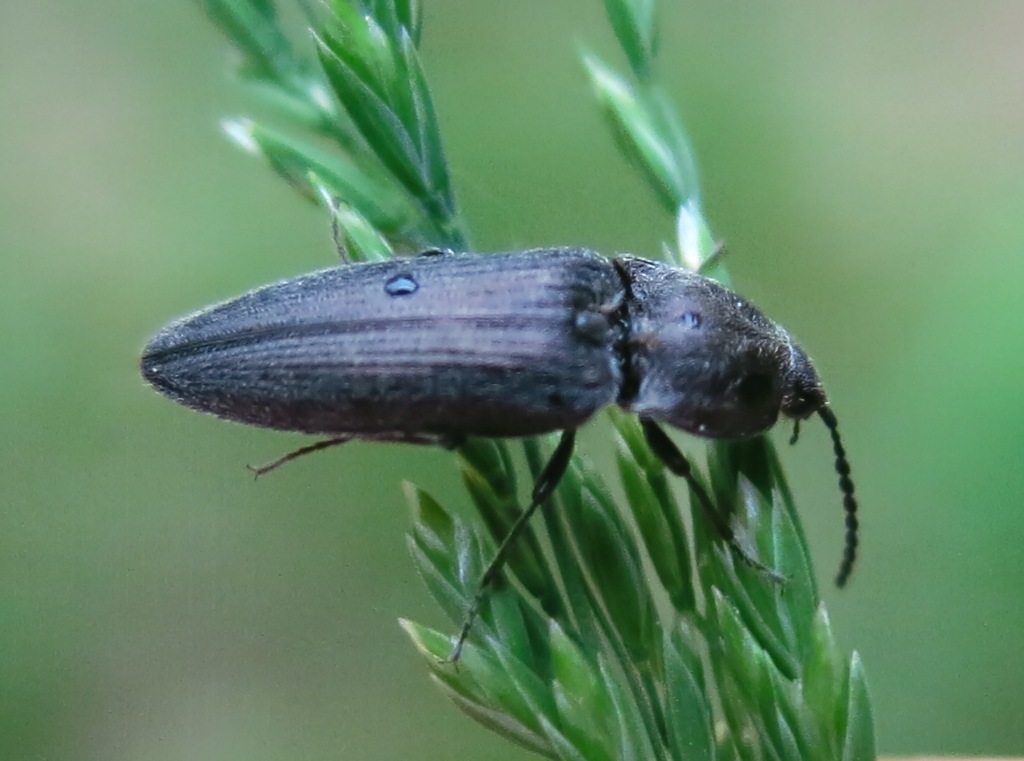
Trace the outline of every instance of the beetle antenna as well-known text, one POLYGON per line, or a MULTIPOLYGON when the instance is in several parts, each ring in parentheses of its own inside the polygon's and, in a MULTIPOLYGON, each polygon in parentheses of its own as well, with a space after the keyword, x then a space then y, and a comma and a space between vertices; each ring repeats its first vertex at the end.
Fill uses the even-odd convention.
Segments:
POLYGON ((838 429, 838 422, 830 407, 822 406, 818 411, 831 436, 835 455, 835 469, 839 476, 839 486, 842 494, 845 517, 845 543, 840 568, 834 581, 839 588, 845 586, 855 564, 859 542, 859 523, 857 513, 858 507, 854 492, 854 485, 850 475, 851 470, 838 429))

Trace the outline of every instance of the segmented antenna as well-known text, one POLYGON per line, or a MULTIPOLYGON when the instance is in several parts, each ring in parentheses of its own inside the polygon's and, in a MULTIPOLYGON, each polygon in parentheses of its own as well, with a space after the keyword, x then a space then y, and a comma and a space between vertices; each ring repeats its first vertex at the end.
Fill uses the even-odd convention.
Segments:
POLYGON ((837 587, 844 587, 853 569, 856 560, 859 541, 858 532, 857 502, 854 493, 854 485, 850 475, 850 468, 838 429, 838 423, 834 414, 828 406, 822 406, 817 411, 828 429, 832 439, 835 457, 835 469, 839 476, 839 485, 843 498, 843 505, 845 516, 845 544, 842 560, 835 581, 837 587))

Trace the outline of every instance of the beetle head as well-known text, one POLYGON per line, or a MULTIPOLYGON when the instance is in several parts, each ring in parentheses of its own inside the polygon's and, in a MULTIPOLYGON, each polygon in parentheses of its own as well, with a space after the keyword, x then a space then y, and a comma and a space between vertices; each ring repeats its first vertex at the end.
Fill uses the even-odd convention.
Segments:
POLYGON ((817 373, 806 353, 787 336, 790 348, 790 359, 785 375, 784 392, 781 402, 781 412, 788 417, 797 420, 806 419, 827 404, 827 398, 817 373))

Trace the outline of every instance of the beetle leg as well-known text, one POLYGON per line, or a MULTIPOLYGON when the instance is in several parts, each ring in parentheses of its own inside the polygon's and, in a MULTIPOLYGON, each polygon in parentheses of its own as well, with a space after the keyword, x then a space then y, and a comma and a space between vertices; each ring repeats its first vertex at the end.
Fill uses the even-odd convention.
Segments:
POLYGON ((260 466, 247 465, 246 467, 258 478, 298 458, 311 453, 346 443, 352 440, 353 436, 343 436, 324 440, 305 446, 290 452, 272 461, 260 466))
POLYGON ((452 651, 447 660, 450 663, 457 662, 491 584, 504 565, 509 550, 522 533, 531 517, 541 505, 549 499, 568 468, 575 441, 575 430, 569 429, 563 432, 558 444, 533 487, 530 504, 518 517, 500 544, 493 558, 480 577, 477 588, 452 651))
POLYGON ((718 534, 730 547, 739 559, 765 576, 773 583, 782 584, 786 583, 786 577, 758 560, 747 552, 737 539, 726 518, 716 509, 706 491, 694 475, 690 463, 666 433, 653 421, 641 418, 641 423, 648 446, 670 471, 676 475, 685 479, 691 491, 696 497, 718 534))
POLYGON ((352 434, 330 438, 297 449, 261 466, 247 466, 257 478, 277 469, 285 464, 305 455, 349 442, 355 439, 437 446, 450 450, 455 449, 463 444, 466 437, 460 434, 422 434, 398 432, 369 434, 352 434))

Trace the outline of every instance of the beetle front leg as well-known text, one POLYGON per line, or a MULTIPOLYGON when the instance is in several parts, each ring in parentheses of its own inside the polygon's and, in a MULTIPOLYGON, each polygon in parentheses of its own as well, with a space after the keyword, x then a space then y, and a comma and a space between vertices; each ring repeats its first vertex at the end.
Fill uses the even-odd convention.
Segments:
POLYGON ((689 487, 719 535, 730 547, 739 559, 765 576, 773 583, 782 585, 787 581, 786 577, 758 560, 747 552, 738 541, 728 521, 715 507, 706 491, 694 475, 688 460, 663 430, 653 421, 641 418, 640 422, 648 445, 654 453, 672 473, 685 479, 689 487))

